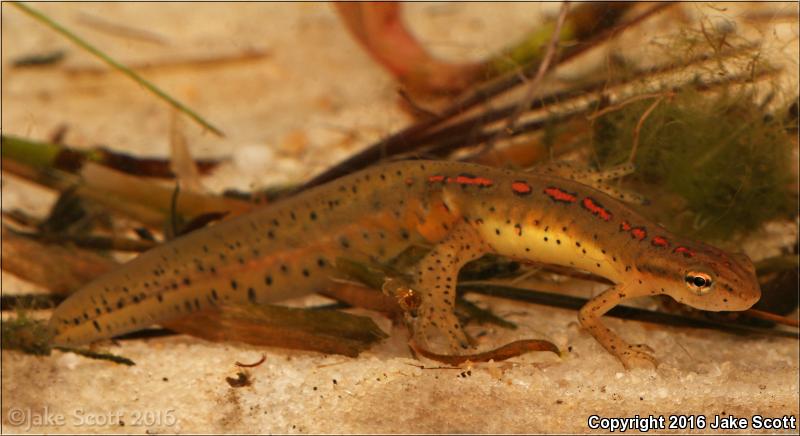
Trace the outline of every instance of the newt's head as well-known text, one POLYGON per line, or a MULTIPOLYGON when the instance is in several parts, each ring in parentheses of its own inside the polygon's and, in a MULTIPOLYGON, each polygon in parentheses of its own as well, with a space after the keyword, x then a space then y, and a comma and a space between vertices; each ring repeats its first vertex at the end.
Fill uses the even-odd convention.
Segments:
POLYGON ((713 311, 740 311, 748 309, 760 299, 761 292, 752 261, 745 254, 728 254, 714 247, 704 244, 696 243, 675 248, 670 256, 660 257, 644 260, 639 267, 642 272, 651 277, 660 288, 661 292, 669 295, 677 301, 702 310, 713 311))

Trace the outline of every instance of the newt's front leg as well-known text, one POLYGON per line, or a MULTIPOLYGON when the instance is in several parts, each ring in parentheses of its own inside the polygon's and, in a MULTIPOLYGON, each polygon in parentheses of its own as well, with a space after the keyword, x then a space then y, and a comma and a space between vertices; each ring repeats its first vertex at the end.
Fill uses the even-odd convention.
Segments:
POLYGON ((593 298, 579 310, 579 319, 582 326, 589 331, 596 340, 610 353, 617 357, 626 369, 654 367, 658 365, 657 360, 650 354, 653 350, 643 344, 631 345, 600 322, 600 317, 625 299, 631 297, 624 292, 622 285, 616 285, 593 298))
POLYGON ((411 288, 420 295, 421 301, 413 328, 415 335, 424 340, 430 327, 434 327, 446 336, 454 350, 469 347, 469 341, 454 312, 455 305, 457 276, 459 271, 464 264, 480 257, 487 252, 487 247, 477 231, 466 223, 460 222, 415 266, 411 288))

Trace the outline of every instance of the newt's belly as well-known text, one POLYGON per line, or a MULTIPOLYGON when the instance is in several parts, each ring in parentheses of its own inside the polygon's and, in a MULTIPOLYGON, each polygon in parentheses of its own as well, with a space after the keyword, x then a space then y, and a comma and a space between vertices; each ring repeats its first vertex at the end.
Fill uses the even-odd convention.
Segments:
POLYGON ((476 229, 493 252, 518 259, 579 269, 604 277, 616 282, 620 280, 619 265, 622 261, 608 245, 608 239, 605 234, 608 229, 575 215, 560 205, 551 203, 547 200, 506 198, 500 201, 476 198, 468 192, 456 192, 444 196, 452 203, 456 203, 467 221, 476 229))

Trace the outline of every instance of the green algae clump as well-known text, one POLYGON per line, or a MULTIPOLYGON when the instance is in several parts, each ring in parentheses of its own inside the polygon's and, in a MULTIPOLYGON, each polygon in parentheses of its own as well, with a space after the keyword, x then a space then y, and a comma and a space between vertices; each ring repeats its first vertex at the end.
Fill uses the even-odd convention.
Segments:
MULTIPOLYGON (((641 190, 653 200, 651 206, 643 208, 642 212, 676 232, 706 240, 726 241, 758 229, 767 221, 793 216, 797 209, 796 179, 791 162, 797 159, 785 116, 766 114, 750 92, 734 92, 729 89, 718 94, 711 94, 692 89, 680 92, 672 98, 662 100, 642 123, 634 162, 638 168, 632 179, 641 190)), ((594 126, 594 163, 603 169, 629 160, 637 124, 653 102, 645 99, 599 117, 594 126)))

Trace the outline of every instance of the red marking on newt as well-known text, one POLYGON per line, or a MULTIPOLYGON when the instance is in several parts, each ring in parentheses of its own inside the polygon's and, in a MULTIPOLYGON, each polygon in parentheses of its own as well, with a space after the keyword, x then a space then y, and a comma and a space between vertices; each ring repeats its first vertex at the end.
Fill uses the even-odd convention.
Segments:
POLYGON ((435 183, 442 182, 459 184, 463 186, 468 185, 474 185, 480 187, 490 187, 494 184, 492 180, 486 178, 474 176, 467 174, 462 174, 455 177, 446 177, 442 175, 433 175, 428 177, 428 183, 435 183))
POLYGON ((414 181, 414 179, 410 177, 409 177, 405 179, 405 184, 408 185, 412 185, 414 181))
POLYGON ((452 183, 454 182, 463 185, 475 185, 481 187, 489 187, 493 186, 493 181, 489 179, 470 175, 466 174, 461 174, 454 178, 447 178, 447 182, 452 183))
POLYGON ((631 237, 640 241, 644 240, 647 236, 646 229, 643 227, 636 227, 631 230, 631 237))
POLYGON ((606 221, 610 221, 612 218, 612 213, 606 209, 600 204, 593 199, 589 197, 585 197, 582 202, 582 206, 589 211, 594 215, 606 221))
POLYGON ((522 234, 522 229, 520 224, 517 224, 514 226, 515 232, 518 235, 516 236, 521 236, 522 234))
POLYGON ((688 248, 683 246, 678 246, 672 251, 675 253, 682 253, 685 257, 690 258, 694 256, 694 252, 688 248))
POLYGON ((573 203, 577 201, 576 195, 565 191, 560 189, 556 187, 549 187, 544 189, 544 193, 548 195, 553 201, 560 202, 573 203))
POLYGON ((652 239, 651 244, 655 246, 664 247, 668 247, 669 243, 667 239, 661 236, 657 236, 652 239))
POLYGON ((630 231, 631 229, 632 228, 630 223, 626 221, 622 221, 622 222, 620 225, 620 231, 630 231))
POLYGON ((532 188, 527 182, 523 181, 514 181, 511 185, 512 190, 515 194, 523 196, 528 195, 532 192, 532 188))

